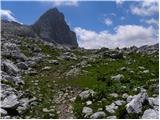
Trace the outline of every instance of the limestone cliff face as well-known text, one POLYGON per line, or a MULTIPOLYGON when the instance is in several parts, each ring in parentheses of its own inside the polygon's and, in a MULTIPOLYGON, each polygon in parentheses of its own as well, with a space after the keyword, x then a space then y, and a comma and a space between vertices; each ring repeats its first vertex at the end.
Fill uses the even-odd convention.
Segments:
POLYGON ((40 17, 32 26, 34 32, 43 39, 47 41, 52 42, 56 44, 58 44, 70 47, 78 47, 77 40, 75 33, 72 31, 71 31, 69 27, 65 21, 64 16, 61 12, 59 12, 57 8, 54 8, 49 10, 40 17))

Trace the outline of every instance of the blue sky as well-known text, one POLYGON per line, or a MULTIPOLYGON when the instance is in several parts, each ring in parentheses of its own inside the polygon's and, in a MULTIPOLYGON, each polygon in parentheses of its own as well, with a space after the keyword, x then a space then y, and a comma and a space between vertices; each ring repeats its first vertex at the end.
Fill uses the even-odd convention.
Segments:
POLYGON ((147 44, 153 44, 158 42, 158 17, 159 19, 158 12, 158 0, 152 0, 149 3, 148 0, 144 0, 139 2, 133 1, 127 1, 117 0, 115 1, 74 1, 52 1, 48 2, 44 1, 28 2, 15 2, 3 1, 1 4, 1 16, 6 15, 9 19, 9 15, 15 19, 13 20, 21 23, 29 25, 34 23, 44 12, 51 8, 56 7, 65 15, 65 18, 71 29, 75 31, 77 35, 79 45, 86 48, 90 48, 111 47, 109 48, 118 47, 125 47, 134 45, 139 46, 147 44), (125 35, 126 32, 129 35, 125 35))

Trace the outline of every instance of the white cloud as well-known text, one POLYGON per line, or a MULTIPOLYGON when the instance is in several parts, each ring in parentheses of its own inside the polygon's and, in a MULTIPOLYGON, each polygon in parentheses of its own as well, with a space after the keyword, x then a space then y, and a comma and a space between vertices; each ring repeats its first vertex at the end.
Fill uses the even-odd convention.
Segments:
POLYGON ((12 12, 9 10, 2 10, 1 8, 0 13, 2 19, 7 19, 9 21, 13 21, 17 22, 16 18, 14 17, 12 12))
POLYGON ((112 23, 111 19, 107 18, 104 20, 104 23, 108 26, 112 25, 112 23))
POLYGON ((153 24, 158 25, 159 22, 157 22, 159 21, 153 18, 150 19, 145 21, 147 24, 153 24))
POLYGON ((127 25, 123 26, 121 25, 115 28, 115 32, 116 33, 112 34, 107 31, 102 31, 98 33, 94 31, 90 30, 88 30, 78 27, 77 27, 73 30, 75 31, 78 38, 78 42, 81 48, 82 47, 83 47, 87 49, 95 49, 103 47, 113 48, 120 47, 120 48, 127 47, 135 45, 136 46, 140 46, 148 44, 154 44, 158 42, 158 38, 155 37, 155 30, 151 27, 146 28, 142 26, 134 25, 127 25))
POLYGON ((0 9, 0 13, 1 19, 8 20, 8 21, 12 21, 16 22, 20 24, 24 24, 20 22, 13 16, 13 13, 9 10, 4 10, 0 9))
POLYGON ((117 0, 115 1, 117 5, 119 5, 123 4, 124 1, 122 0, 117 0))
POLYGON ((155 14, 159 12, 158 0, 144 0, 140 2, 138 2, 140 3, 133 6, 131 6, 131 10, 132 14, 133 14, 141 16, 150 16, 155 14))
POLYGON ((78 1, 76 0, 67 0, 69 1, 65 0, 54 0, 53 2, 54 6, 78 6, 78 1))

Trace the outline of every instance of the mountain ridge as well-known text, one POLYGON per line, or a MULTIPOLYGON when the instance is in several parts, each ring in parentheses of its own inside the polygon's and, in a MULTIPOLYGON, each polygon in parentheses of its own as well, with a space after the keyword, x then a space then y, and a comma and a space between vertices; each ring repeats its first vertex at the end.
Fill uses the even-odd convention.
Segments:
POLYGON ((77 40, 75 32, 71 31, 69 27, 65 21, 63 13, 59 12, 60 11, 56 8, 51 8, 53 9, 50 9, 40 16, 40 17, 34 24, 30 25, 23 25, 19 23, 11 21, 2 20, 2 29, 3 31, 13 33, 13 34, 25 37, 34 37, 32 38, 38 37, 45 41, 46 41, 56 44, 54 45, 59 45, 71 48, 77 48, 78 46, 77 40))

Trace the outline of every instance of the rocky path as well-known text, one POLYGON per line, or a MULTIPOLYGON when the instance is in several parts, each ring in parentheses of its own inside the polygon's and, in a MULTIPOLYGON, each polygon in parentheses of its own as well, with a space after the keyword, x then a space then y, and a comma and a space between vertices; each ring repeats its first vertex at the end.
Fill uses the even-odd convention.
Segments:
POLYGON ((56 110, 59 116, 59 119, 76 119, 76 118, 73 113, 73 109, 72 105, 74 101, 76 98, 76 97, 80 92, 80 90, 71 88, 72 87, 65 87, 67 88, 59 89, 58 91, 56 95, 55 96, 56 107, 58 109, 56 110))

